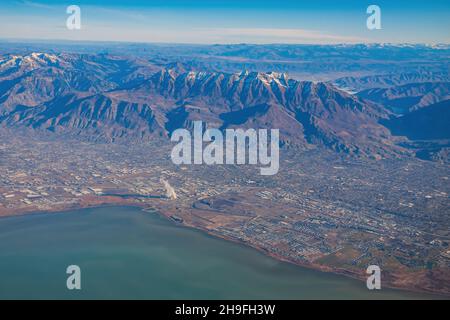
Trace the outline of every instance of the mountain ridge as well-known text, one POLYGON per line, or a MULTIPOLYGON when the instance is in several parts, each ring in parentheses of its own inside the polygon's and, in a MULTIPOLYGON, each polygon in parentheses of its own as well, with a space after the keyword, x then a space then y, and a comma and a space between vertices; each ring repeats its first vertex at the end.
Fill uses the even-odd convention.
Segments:
POLYGON ((280 128, 282 144, 304 148, 314 145, 332 149, 338 152, 378 158, 403 153, 402 149, 396 146, 388 130, 379 124, 379 120, 388 118, 391 113, 378 104, 362 100, 355 96, 340 90, 331 84, 322 82, 300 81, 289 78, 286 73, 244 71, 236 73, 179 70, 182 68, 158 68, 145 61, 106 55, 78 55, 62 54, 53 56, 40 53, 30 55, 20 61, 36 59, 31 68, 17 65, 17 57, 12 58, 16 62, 0 61, 0 124, 11 127, 17 126, 48 130, 54 132, 65 132, 83 136, 87 134, 94 140, 116 141, 122 139, 140 140, 150 139, 154 136, 167 137, 177 126, 188 127, 196 120, 201 120, 221 129, 236 127, 251 128, 280 128), (71 72, 75 72, 80 77, 71 77, 71 72))

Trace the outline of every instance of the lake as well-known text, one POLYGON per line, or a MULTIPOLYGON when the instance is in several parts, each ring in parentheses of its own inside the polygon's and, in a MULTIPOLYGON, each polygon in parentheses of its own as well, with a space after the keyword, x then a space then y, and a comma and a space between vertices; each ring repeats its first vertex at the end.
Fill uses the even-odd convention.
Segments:
POLYGON ((38 214, 0 218, 0 299, 44 299, 48 298, 63 299, 259 299, 402 299, 428 298, 432 296, 387 289, 369 291, 363 282, 336 275, 315 271, 278 261, 248 247, 212 237, 200 231, 179 226, 154 213, 145 212, 137 208, 127 207, 106 207, 55 213, 38 214), (70 265, 78 265, 81 269, 81 290, 67 290, 66 285, 66 268, 70 265))

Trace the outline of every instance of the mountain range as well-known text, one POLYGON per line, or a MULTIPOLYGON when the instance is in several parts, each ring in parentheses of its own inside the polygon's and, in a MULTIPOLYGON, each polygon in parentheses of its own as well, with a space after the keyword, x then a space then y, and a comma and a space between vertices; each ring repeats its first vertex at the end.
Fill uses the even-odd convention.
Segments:
POLYGON ((391 134, 388 122, 395 117, 392 101, 405 103, 404 109, 409 112, 423 106, 425 101, 431 104, 447 99, 448 83, 425 83, 389 88, 370 89, 354 95, 340 89, 330 82, 299 81, 291 78, 285 73, 244 71, 236 72, 199 71, 192 67, 177 63, 161 65, 145 58, 105 54, 32 53, 23 55, 3 55, 0 59, 0 126, 29 128, 33 130, 43 130, 98 141, 118 142, 123 141, 144 141, 157 138, 167 138, 176 128, 191 128, 194 120, 206 121, 209 126, 223 129, 236 127, 251 128, 279 128, 283 146, 304 148, 321 147, 344 153, 375 158, 399 156, 408 152, 398 142, 404 140, 391 134))

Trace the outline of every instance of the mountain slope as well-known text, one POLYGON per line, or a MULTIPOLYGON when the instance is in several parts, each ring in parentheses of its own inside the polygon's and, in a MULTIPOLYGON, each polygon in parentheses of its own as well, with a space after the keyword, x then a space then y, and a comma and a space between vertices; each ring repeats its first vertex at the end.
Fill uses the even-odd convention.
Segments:
POLYGON ((185 71, 181 68, 160 70, 152 73, 153 67, 144 61, 137 61, 105 55, 56 55, 32 54, 24 57, 10 57, 0 62, 0 123, 10 127, 21 126, 86 137, 92 140, 147 140, 157 136, 167 136, 178 127, 190 128, 195 120, 207 122, 209 127, 228 128, 238 127, 249 128, 280 128, 282 144, 302 147, 321 146, 345 153, 376 157, 391 155, 403 151, 396 147, 388 130, 377 122, 381 119, 387 119, 390 113, 375 103, 363 101, 357 97, 339 90, 331 84, 292 80, 284 73, 266 73, 248 72, 234 73, 185 71))
POLYGON ((236 74, 192 72, 178 74, 173 70, 161 70, 140 87, 132 90, 134 96, 146 96, 150 99, 156 95, 162 96, 182 106, 188 105, 191 107, 183 109, 184 117, 189 120, 206 120, 223 128, 235 124, 246 127, 279 127, 284 141, 290 144, 303 144, 305 140, 310 143, 322 145, 338 151, 361 154, 384 153, 393 146, 389 139, 389 132, 376 121, 381 118, 387 118, 389 113, 375 104, 364 103, 356 97, 339 90, 329 84, 297 81, 288 78, 286 74, 246 72, 236 74))
POLYGON ((357 94, 360 98, 369 100, 383 105, 395 112, 395 113, 402 114, 445 100, 450 99, 450 82, 428 82, 424 83, 414 83, 401 86, 396 86, 389 88, 365 90, 357 94))
POLYGON ((145 78, 156 71, 155 67, 145 61, 131 60, 103 55, 93 55, 61 54, 57 55, 42 53, 32 53, 28 55, 19 56, 9 55, 0 61, 0 115, 12 110, 18 105, 30 107, 36 106, 67 94, 76 92, 87 95, 112 90, 128 83, 145 78))
POLYGON ((113 141, 122 138, 129 140, 136 140, 149 139, 155 136, 166 136, 166 132, 155 117, 154 111, 148 104, 139 104, 121 100, 107 94, 96 94, 88 97, 81 97, 74 95, 68 95, 36 107, 25 107, 19 108, 7 116, 0 120, 10 126, 17 126, 30 127, 34 129, 44 129, 60 133, 68 133, 82 136, 90 140, 113 141))

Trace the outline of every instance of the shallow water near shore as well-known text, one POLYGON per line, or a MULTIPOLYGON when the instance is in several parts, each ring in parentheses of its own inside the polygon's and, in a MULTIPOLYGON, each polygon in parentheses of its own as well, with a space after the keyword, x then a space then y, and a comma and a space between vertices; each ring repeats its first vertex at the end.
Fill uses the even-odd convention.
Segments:
POLYGON ((127 207, 107 207, 101 208, 76 210, 60 213, 37 214, 4 218, 0 219, 0 299, 148 299, 413 299, 434 298, 430 295, 386 289, 370 292, 363 282, 332 274, 315 271, 278 261, 251 248, 209 236, 203 232, 179 226, 154 213, 145 212, 137 208, 127 207), (68 265, 78 265, 81 269, 81 290, 67 290, 66 285, 68 265))

